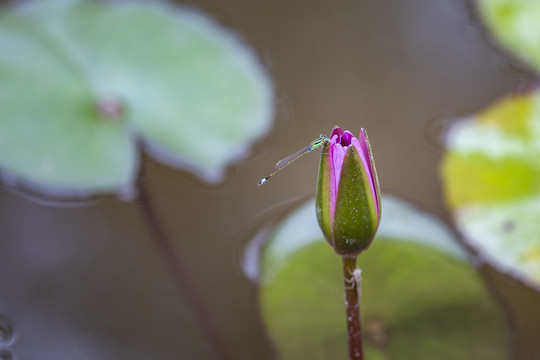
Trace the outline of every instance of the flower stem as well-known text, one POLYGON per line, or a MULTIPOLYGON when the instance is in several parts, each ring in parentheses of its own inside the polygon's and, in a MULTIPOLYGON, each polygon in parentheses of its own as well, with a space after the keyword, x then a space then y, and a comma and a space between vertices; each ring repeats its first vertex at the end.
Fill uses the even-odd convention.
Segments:
POLYGON ((177 255, 172 241, 169 235, 163 226, 148 191, 146 183, 147 180, 144 174, 144 164, 142 164, 137 183, 137 187, 140 206, 153 237, 170 267, 174 277, 178 285, 183 292, 189 305, 191 306, 194 312, 201 322, 201 325, 209 340, 214 346, 217 358, 224 360, 233 359, 232 353, 223 338, 215 323, 203 298, 189 274, 189 272, 182 263, 177 255))
POLYGON ((345 298, 346 313, 349 349, 349 359, 363 360, 362 334, 361 327, 359 303, 359 284, 354 275, 356 267, 356 257, 352 258, 343 257, 343 272, 344 276, 345 298))

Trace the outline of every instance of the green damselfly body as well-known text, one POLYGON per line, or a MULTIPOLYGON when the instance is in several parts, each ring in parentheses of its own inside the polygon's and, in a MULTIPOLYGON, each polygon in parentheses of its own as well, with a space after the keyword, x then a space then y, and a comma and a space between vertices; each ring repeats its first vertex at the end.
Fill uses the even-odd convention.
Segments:
POLYGON ((271 177, 284 168, 288 166, 296 160, 306 154, 314 150, 320 150, 325 148, 329 141, 328 137, 322 133, 318 138, 312 141, 309 145, 295 153, 277 162, 275 166, 275 171, 259 181, 257 185, 261 186, 271 177))

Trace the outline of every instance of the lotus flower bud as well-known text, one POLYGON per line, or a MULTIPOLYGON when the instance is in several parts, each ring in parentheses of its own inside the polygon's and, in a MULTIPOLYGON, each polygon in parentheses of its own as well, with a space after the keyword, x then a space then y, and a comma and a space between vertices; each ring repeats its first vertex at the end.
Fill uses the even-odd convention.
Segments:
POLYGON ((327 241, 333 248, 336 253, 342 256, 353 258, 369 247, 376 233, 380 220, 380 193, 378 181, 372 154, 366 131, 362 128, 358 139, 349 131, 344 131, 336 126, 332 131, 330 138, 325 148, 322 152, 318 179, 316 201, 316 211, 318 222, 327 241))

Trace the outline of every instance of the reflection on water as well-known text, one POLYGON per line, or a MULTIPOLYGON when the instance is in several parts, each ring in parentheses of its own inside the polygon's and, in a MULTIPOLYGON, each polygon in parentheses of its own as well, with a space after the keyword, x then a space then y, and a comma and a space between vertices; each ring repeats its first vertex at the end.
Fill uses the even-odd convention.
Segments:
POLYGON ((10 346, 14 339, 14 336, 13 327, 11 323, 5 316, 1 315, 0 316, 0 347, 5 347, 10 346))
POLYGON ((0 360, 10 360, 14 359, 10 346, 13 342, 15 337, 12 324, 6 317, 0 314, 0 360))
POLYGON ((34 192, 20 185, 4 186, 4 190, 37 204, 52 207, 81 207, 94 205, 102 201, 102 198, 97 196, 89 197, 85 195, 80 198, 73 197, 70 193, 68 197, 47 195, 42 191, 38 192, 34 192))
POLYGON ((259 282, 260 276, 260 269, 261 263, 260 261, 261 249, 270 236, 272 232, 273 226, 267 225, 256 234, 247 245, 241 261, 243 271, 246 277, 252 281, 256 284, 259 282))
POLYGON ((428 145, 433 149, 441 152, 445 147, 445 142, 447 130, 450 128, 451 124, 460 119, 456 114, 449 112, 446 113, 442 114, 435 117, 428 122, 426 124, 424 128, 425 140, 428 145))
MULTIPOLYGON (((94 190, 90 191, 86 189, 79 190, 54 186, 47 186, 17 177, 4 170, 0 171, 0 179, 4 185, 4 190, 15 194, 38 204, 55 207, 67 207, 86 206, 98 203, 100 190, 94 190)), ((134 185, 130 184, 119 187, 113 191, 109 189, 103 192, 110 193, 114 193, 120 200, 127 201, 133 201, 135 197, 134 185)))
MULTIPOLYGON (((300 197, 285 201, 279 204, 273 205, 250 220, 248 224, 242 230, 238 236, 242 241, 242 247, 238 249, 236 261, 241 265, 242 273, 257 286, 260 273, 260 253, 261 249, 265 244, 271 234, 279 224, 282 219, 284 218, 300 204, 308 200, 310 197, 300 197)), ((316 216, 314 210, 312 215, 316 216)))
POLYGON ((8 350, 0 350, 0 360, 13 360, 15 359, 13 355, 13 353, 8 350))

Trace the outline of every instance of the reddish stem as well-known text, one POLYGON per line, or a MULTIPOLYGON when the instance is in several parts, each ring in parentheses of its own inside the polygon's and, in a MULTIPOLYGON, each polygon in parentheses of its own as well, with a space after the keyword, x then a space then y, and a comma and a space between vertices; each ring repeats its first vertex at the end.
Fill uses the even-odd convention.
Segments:
POLYGON ((356 267, 356 257, 352 258, 343 257, 343 268, 345 292, 345 301, 348 337, 349 351, 349 358, 356 360, 363 360, 363 353, 362 336, 359 303, 359 285, 355 279, 354 274, 356 267))
POLYGON ((139 202, 145 218, 153 236, 153 237, 170 267, 174 277, 178 285, 183 291, 186 297, 188 303, 201 321, 201 325, 207 336, 214 346, 219 359, 226 360, 233 359, 231 352, 214 322, 202 296, 195 285, 187 270, 178 257, 172 241, 162 224, 148 191, 142 163, 137 185, 138 189, 139 202))

